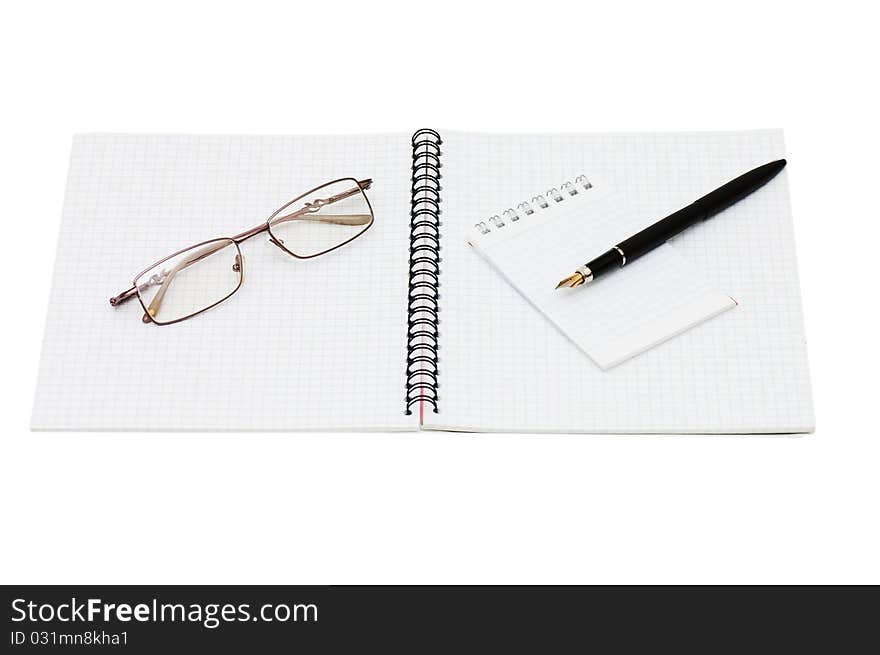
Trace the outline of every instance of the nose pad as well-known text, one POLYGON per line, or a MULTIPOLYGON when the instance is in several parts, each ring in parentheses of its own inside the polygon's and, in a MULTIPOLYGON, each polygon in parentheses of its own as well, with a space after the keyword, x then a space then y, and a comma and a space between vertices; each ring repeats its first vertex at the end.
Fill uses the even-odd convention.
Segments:
POLYGON ((270 236, 270 242, 272 243, 281 249, 287 251, 284 247, 284 241, 280 239, 276 239, 274 236, 270 236))
POLYGON ((240 272, 241 270, 241 266, 242 262, 240 253, 235 256, 235 260, 232 269, 235 272, 240 272))

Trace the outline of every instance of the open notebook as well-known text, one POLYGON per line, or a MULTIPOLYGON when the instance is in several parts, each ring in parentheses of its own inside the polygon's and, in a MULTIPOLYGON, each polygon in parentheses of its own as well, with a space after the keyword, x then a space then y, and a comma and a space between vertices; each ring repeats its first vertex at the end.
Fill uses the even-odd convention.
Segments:
POLYGON ((415 134, 327 136, 186 136, 82 135, 74 143, 32 422, 34 429, 127 430, 460 430, 614 432, 795 432, 812 430, 813 421, 786 174, 720 216, 676 238, 670 247, 699 272, 707 288, 732 294, 740 305, 605 371, 531 305, 468 244, 475 224, 539 189, 582 172, 618 193, 648 221, 664 215, 749 168, 785 155, 780 131, 678 134, 487 135, 444 132, 415 134), (241 245, 248 282, 231 299, 195 318, 172 326, 144 325, 137 306, 110 307, 106 300, 148 263, 189 244, 232 233, 268 217, 281 203, 325 181, 348 176, 374 179, 368 194, 376 219, 371 230, 348 246, 313 260, 294 260, 259 238, 241 245), (773 243, 773 257, 755 257, 773 243))

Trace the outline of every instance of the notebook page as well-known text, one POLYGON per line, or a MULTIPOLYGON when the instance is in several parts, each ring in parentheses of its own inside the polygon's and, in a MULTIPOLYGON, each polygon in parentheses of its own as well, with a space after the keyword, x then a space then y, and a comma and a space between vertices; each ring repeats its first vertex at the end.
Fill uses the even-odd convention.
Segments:
POLYGON ((499 227, 492 225, 471 231, 469 241, 516 289, 602 369, 606 370, 735 306, 734 300, 709 284, 702 272, 688 262, 671 246, 664 244, 639 259, 638 263, 601 277, 585 287, 559 290, 554 288, 557 281, 570 275, 574 267, 606 251, 611 244, 617 243, 646 227, 645 218, 600 183, 588 188, 582 184, 573 185, 574 194, 565 191, 545 208, 533 202, 533 214, 520 213, 515 221, 509 219, 499 227))
POLYGON ((703 273, 710 284, 735 296, 739 306, 606 372, 584 360, 582 352, 542 317, 465 242, 474 223, 534 192, 543 180, 565 180, 583 172, 618 191, 646 217, 663 217, 749 169, 785 155, 781 131, 710 133, 506 135, 462 134, 440 130, 444 138, 444 200, 439 414, 426 414, 427 427, 469 430, 605 432, 796 432, 812 430, 814 421, 804 338, 786 170, 765 187, 713 219, 683 233, 670 243, 703 273))
POLYGON ((402 384, 405 365, 410 141, 408 135, 338 136, 137 136, 100 134, 75 137, 32 423, 35 429, 72 430, 310 430, 417 429, 417 418, 404 415, 402 384), (264 233, 242 243, 244 281, 237 294, 207 312, 172 326, 143 325, 137 300, 112 308, 107 299, 130 286, 135 273, 169 253, 206 239, 235 235, 261 222, 282 204, 324 182, 348 176, 375 180, 367 194, 374 208, 375 223, 364 235, 343 248, 311 260, 296 260, 269 243, 264 233))

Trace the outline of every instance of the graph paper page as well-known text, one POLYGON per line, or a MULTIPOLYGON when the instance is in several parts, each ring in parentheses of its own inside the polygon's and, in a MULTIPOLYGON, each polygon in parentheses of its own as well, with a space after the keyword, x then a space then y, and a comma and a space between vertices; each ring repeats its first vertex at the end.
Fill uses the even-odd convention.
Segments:
POLYGON ((570 181, 555 193, 539 195, 527 208, 494 214, 495 221, 483 221, 471 231, 469 242, 539 311, 601 368, 607 370, 735 306, 734 299, 710 285, 701 271, 689 263, 671 245, 663 244, 631 265, 576 289, 554 289, 558 281, 569 276, 575 267, 608 250, 610 246, 646 227, 643 216, 618 195, 592 183, 570 181))
POLYGON ((605 372, 540 314, 466 242, 475 223, 535 193, 536 185, 561 182, 583 172, 618 192, 650 221, 663 217, 753 167, 784 156, 783 136, 779 130, 721 133, 526 135, 481 135, 444 132, 443 242, 439 413, 426 412, 427 427, 467 430, 605 432, 804 432, 814 425, 786 171, 770 184, 713 219, 687 231, 669 243, 706 276, 707 283, 732 295, 740 305, 605 372))
POLYGON ((163 136, 87 135, 75 137, 32 423, 34 429, 71 430, 311 430, 418 429, 418 418, 404 415, 403 386, 406 353, 407 281, 410 140, 408 135, 274 137, 258 136, 163 136), (136 300, 111 308, 107 299, 130 286, 135 274, 151 263, 183 247, 215 237, 232 236, 260 223, 282 204, 320 184, 341 177, 374 178, 368 194, 376 215, 373 227, 349 245, 312 260, 296 260, 269 243, 265 233, 242 243, 244 281, 239 291, 219 306, 182 323, 161 327, 141 322, 142 309, 136 300))

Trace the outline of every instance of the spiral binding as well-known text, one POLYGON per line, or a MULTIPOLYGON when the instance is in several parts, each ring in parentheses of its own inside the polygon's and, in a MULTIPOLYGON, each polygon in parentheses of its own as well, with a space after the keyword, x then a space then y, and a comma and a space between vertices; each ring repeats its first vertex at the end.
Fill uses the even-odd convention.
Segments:
POLYGON ((409 275, 408 326, 405 412, 410 415, 414 405, 430 404, 434 413, 438 413, 438 363, 440 259, 441 148, 442 140, 439 134, 431 129, 420 129, 412 135, 411 217, 409 275))
POLYGON ((534 214, 538 211, 546 209, 553 204, 562 202, 568 197, 578 195, 583 190, 590 190, 594 186, 585 175, 579 175, 573 181, 567 181, 558 188, 553 187, 544 194, 539 194, 532 197, 531 201, 524 201, 516 205, 516 209, 510 208, 492 216, 485 221, 478 222, 473 226, 482 234, 488 234, 494 229, 499 229, 510 223, 516 222, 523 218, 534 214))

